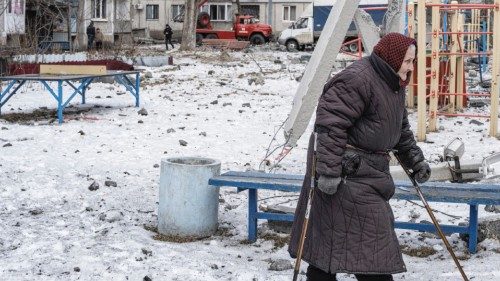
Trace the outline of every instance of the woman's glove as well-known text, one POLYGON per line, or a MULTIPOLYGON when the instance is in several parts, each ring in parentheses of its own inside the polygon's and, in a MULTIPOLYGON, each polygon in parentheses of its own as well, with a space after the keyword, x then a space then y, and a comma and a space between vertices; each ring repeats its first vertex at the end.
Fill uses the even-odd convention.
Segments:
POLYGON ((429 165, 424 161, 420 161, 414 165, 412 169, 414 173, 414 177, 417 182, 419 183, 423 183, 429 180, 431 174, 431 170, 429 165))
POLYGON ((338 186, 342 180, 340 177, 334 177, 322 175, 321 174, 318 180, 318 188, 323 192, 329 195, 332 195, 336 193, 338 186))

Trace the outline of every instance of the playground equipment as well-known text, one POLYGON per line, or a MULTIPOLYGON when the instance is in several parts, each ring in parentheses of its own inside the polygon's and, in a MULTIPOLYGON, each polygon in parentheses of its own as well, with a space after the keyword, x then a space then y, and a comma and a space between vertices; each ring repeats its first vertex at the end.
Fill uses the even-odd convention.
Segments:
MULTIPOLYGON (((418 24, 417 36, 418 52, 417 57, 426 59, 419 59, 417 67, 417 80, 410 82, 408 101, 408 107, 414 107, 415 85, 417 89, 417 108, 418 116, 417 137, 419 141, 425 141, 427 132, 437 131, 437 124, 438 116, 446 116, 450 117, 459 116, 475 118, 490 118, 489 136, 498 137, 498 117, 500 61, 500 0, 495 0, 494 4, 459 4, 455 0, 449 4, 434 0, 430 4, 423 0, 418 0, 417 11, 417 23, 426 23, 426 8, 432 9, 431 32, 427 33, 426 24, 418 24), (466 57, 477 57, 481 78, 488 61, 492 60, 491 77, 491 86, 489 92, 467 92, 464 81, 464 62, 466 57), (465 114, 461 112, 470 97, 489 97, 491 106, 489 115, 465 114), (426 71, 428 57, 430 61, 430 71, 426 71), (427 40, 427 35, 431 35, 431 41, 427 40), (420 83, 429 79, 430 83, 420 83), (444 64, 444 73, 440 66, 444 64), (427 114, 427 100, 429 105, 427 114)), ((408 36, 415 37, 415 3, 411 1, 408 5, 408 36)))

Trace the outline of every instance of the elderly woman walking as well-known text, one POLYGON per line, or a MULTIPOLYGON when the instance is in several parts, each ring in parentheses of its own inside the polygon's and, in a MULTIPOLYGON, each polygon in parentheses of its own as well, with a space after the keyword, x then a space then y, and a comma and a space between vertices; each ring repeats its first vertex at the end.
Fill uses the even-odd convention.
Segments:
MULTIPOLYGON (((353 273, 358 280, 385 281, 393 280, 392 275, 406 271, 405 266, 394 229, 394 218, 392 210, 388 202, 395 192, 395 186, 389 171, 390 150, 399 155, 406 166, 415 172, 415 179, 421 183, 427 181, 431 172, 421 150, 417 145, 409 124, 405 107, 405 88, 408 84, 413 67, 416 50, 416 40, 397 33, 389 33, 383 37, 375 47, 372 54, 354 63, 335 76, 326 84, 318 103, 315 126, 316 140, 316 186, 304 246, 302 259, 308 263, 307 281, 336 280, 336 273, 353 273)), ((292 257, 296 258, 311 181, 314 140, 311 136, 307 161, 307 171, 295 215, 289 251, 292 257)))

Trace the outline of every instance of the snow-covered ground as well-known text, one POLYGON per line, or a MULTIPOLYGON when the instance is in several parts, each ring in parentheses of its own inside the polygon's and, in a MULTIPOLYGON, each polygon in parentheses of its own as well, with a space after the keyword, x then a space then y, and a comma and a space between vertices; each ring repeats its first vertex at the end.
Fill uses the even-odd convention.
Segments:
MULTIPOLYGON (((166 242, 153 239, 156 224, 160 164, 162 158, 176 156, 199 156, 220 159, 223 171, 257 169, 273 136, 287 116, 298 84, 296 77, 300 76, 306 65, 298 60, 302 54, 258 49, 250 53, 238 52, 223 54, 217 51, 190 53, 170 52, 176 65, 144 69, 152 74, 152 78, 142 78, 141 105, 149 115, 139 115, 132 96, 117 84, 93 83, 87 93, 87 104, 82 106, 76 98, 66 111, 64 124, 58 126, 53 117, 36 119, 33 111, 45 107, 53 111, 57 104, 40 83, 31 83, 2 108, 2 118, 21 112, 21 120, 10 122, 0 118, 0 280, 142 280, 146 276, 154 280, 291 280, 292 270, 278 271, 268 270, 271 261, 282 259, 293 261, 279 242, 284 235, 271 231, 264 220, 259 224, 260 238, 254 245, 246 243, 247 193, 222 188, 219 212, 220 230, 217 235, 196 242, 182 243, 166 242), (87 188, 95 181, 101 186, 93 192, 87 188), (106 180, 116 182, 117 186, 105 186, 106 180), (264 81, 259 78, 260 72, 265 72, 264 81), (180 145, 180 140, 187 142, 185 146, 180 145), (249 79, 258 81, 249 85, 249 79)), ((469 118, 439 118, 440 132, 428 134, 428 141, 420 144, 427 158, 436 162, 445 145, 455 137, 461 137, 466 145, 465 159, 479 162, 491 153, 500 151, 500 140, 488 137, 489 123, 471 124, 469 118)), ((407 252, 433 249, 437 252, 424 258, 403 255, 409 272, 396 275, 395 280, 461 280, 451 258, 439 239, 432 235, 412 231, 396 230, 407 252)), ((500 242, 489 239, 480 243, 478 254, 466 254, 466 244, 455 234, 448 237, 471 280, 500 280, 500 242)), ((296 148, 283 160, 277 172, 304 173, 307 138, 303 137, 296 148)), ((407 201, 392 201, 397 220, 430 220, 424 209, 407 201)), ((465 205, 430 203, 435 209, 461 218, 457 219, 440 213, 435 214, 441 222, 457 224, 466 220, 469 211, 465 205)), ((276 192, 260 192, 260 204, 274 204, 286 201, 294 202, 298 197, 276 197, 276 192)), ((480 206, 480 218, 493 216, 480 206)), ((411 113, 412 128, 416 128, 416 114, 411 113)), ((338 280, 355 280, 351 276, 341 275, 338 280)), ((280 131, 275 145, 284 139, 280 131)), ((488 107, 469 111, 486 112, 488 107)))

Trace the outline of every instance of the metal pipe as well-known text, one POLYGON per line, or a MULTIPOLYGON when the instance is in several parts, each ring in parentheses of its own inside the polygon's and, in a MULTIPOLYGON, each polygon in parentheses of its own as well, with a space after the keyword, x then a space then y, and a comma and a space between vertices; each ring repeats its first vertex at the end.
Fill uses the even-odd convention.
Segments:
POLYGON ((403 169, 410 179, 417 193, 425 207, 439 235, 453 259, 457 267, 461 274, 464 281, 468 281, 469 280, 465 273, 456 256, 452 248, 447 239, 442 231, 440 226, 431 208, 427 202, 420 188, 413 175, 403 163, 398 154, 394 153, 395 157, 400 164, 403 169))
POLYGON ((494 9, 498 7, 498 5, 494 4, 440 4, 430 3, 426 3, 425 7, 436 7, 436 6, 444 8, 452 8, 471 9, 494 9))
POLYGON ((482 118, 490 118, 490 116, 488 115, 482 115, 464 114, 456 114, 446 113, 436 112, 437 115, 445 116, 458 117, 465 117, 482 118))

